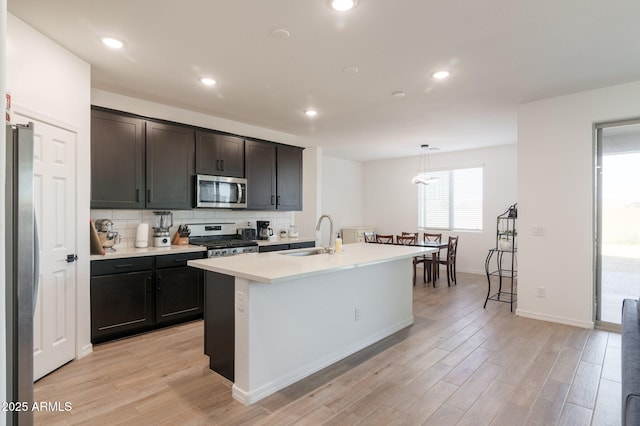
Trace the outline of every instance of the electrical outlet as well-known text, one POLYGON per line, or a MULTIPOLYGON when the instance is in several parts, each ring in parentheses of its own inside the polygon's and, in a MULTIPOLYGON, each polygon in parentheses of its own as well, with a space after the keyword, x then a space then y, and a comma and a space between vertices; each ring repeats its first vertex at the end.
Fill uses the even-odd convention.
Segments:
POLYGON ((538 287, 537 290, 537 297, 541 298, 545 298, 546 294, 545 287, 538 287))
POLYGON ((236 309, 240 312, 244 312, 245 308, 245 296, 244 292, 236 291, 235 296, 236 309))
POLYGON ((354 321, 359 321, 361 316, 360 309, 356 307, 354 310, 354 321))

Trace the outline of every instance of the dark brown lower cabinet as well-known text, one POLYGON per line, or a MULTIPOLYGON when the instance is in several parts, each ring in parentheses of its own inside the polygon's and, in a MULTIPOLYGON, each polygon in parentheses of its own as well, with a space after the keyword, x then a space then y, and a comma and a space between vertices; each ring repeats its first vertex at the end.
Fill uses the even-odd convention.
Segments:
POLYGON ((205 312, 204 316, 205 354, 209 356, 210 362, 210 369, 234 382, 235 333, 235 313, 234 309, 235 277, 212 272, 205 272, 205 312))
POLYGON ((205 251, 175 255, 152 256, 91 261, 90 301, 91 305, 91 343, 98 343, 202 317, 204 310, 204 271, 186 266, 187 260, 205 257, 205 251))
POLYGON ((265 252, 280 251, 285 250, 306 248, 310 248, 315 247, 315 241, 306 241, 304 242, 299 242, 287 244, 279 244, 265 245, 259 246, 259 253, 265 252))
POLYGON ((179 322, 191 318, 196 318, 202 315, 203 311, 203 288, 201 276, 202 274, 201 270, 185 266, 176 268, 160 269, 156 271, 156 310, 155 319, 157 323, 166 323, 179 322))
POLYGON ((152 271, 144 271, 100 276, 91 278, 91 320, 92 342, 95 343, 149 329, 153 326, 154 320, 153 316, 154 308, 153 304, 152 271))

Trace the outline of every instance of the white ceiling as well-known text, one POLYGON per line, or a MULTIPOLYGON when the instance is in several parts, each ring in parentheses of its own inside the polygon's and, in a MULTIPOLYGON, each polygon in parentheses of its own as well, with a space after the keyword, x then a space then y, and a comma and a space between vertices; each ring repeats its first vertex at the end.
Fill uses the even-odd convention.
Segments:
POLYGON ((640 0, 360 0, 358 6, 347 14, 331 11, 324 0, 8 0, 9 11, 92 65, 93 87, 293 134, 302 146, 322 146, 327 155, 362 161, 420 154, 420 144, 426 143, 446 151, 515 143, 517 139, 517 104, 640 79, 640 0), (97 39, 102 34, 120 38, 127 44, 122 51, 107 50, 97 39), (448 80, 435 82, 429 75, 438 69, 450 69, 453 74, 448 80), (204 89, 197 79, 207 74, 219 82, 214 88, 204 89), (270 33, 279 27, 290 31, 289 39, 275 39, 270 33), (301 113, 308 107, 318 108, 318 116, 310 120, 301 113), (344 74, 344 67, 358 67, 358 74, 344 74), (404 99, 391 96, 397 90, 406 92, 404 99))

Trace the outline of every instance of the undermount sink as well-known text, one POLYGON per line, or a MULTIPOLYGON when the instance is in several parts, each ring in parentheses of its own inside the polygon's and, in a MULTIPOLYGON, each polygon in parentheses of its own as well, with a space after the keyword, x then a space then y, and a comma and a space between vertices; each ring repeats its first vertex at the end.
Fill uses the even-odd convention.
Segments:
POLYGON ((309 256, 322 254, 326 253, 325 248, 321 247, 314 247, 316 248, 304 249, 299 249, 279 252, 276 254, 291 256, 309 256))

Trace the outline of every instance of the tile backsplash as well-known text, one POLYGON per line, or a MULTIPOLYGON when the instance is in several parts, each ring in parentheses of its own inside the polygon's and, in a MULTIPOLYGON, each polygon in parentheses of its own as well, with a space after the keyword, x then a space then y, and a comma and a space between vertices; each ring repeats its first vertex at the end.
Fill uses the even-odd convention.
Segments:
MULTIPOLYGON (((171 237, 177 230, 179 225, 209 222, 234 223, 237 228, 249 227, 256 228, 256 220, 268 220, 275 234, 282 230, 288 229, 289 225, 293 225, 295 216, 293 212, 261 211, 241 211, 216 209, 195 209, 193 210, 180 210, 172 211, 174 225, 171 229, 171 237)), ((94 220, 109 219, 113 222, 113 231, 119 232, 121 236, 121 242, 113 247, 134 247, 137 225, 144 222, 149 224, 149 246, 153 246, 153 232, 152 228, 155 224, 155 217, 152 210, 114 210, 92 209, 91 216, 94 220)))

